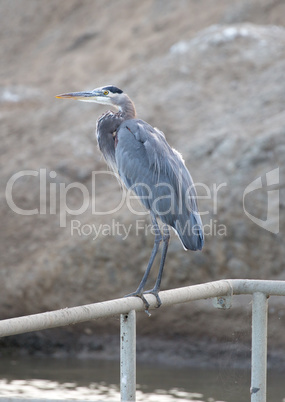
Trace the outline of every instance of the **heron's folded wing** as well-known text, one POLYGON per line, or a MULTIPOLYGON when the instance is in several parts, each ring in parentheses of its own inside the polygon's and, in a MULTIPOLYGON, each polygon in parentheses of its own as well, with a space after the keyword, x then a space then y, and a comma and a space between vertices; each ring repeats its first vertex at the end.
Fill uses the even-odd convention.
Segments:
POLYGON ((196 192, 191 175, 186 167, 182 157, 179 152, 169 146, 163 133, 142 120, 130 120, 124 122, 120 127, 118 134, 118 143, 116 151, 116 157, 119 173, 128 187, 139 181, 143 182, 150 186, 154 186, 159 183, 164 182, 171 186, 177 195, 186 192, 189 205, 192 211, 198 211, 196 199, 196 192))

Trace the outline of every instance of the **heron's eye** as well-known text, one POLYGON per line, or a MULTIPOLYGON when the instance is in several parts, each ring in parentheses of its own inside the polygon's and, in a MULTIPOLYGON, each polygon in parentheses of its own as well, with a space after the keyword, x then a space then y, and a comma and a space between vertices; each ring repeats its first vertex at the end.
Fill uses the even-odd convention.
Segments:
POLYGON ((103 95, 108 95, 109 94, 109 90, 108 92, 107 90, 103 92, 105 94, 103 95))

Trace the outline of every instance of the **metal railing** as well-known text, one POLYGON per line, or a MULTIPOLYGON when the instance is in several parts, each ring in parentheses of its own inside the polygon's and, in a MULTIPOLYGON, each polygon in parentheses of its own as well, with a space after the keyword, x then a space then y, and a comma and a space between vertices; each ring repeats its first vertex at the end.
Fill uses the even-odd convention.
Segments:
MULTIPOLYGON (((233 295, 251 294, 253 296, 252 303, 252 340, 251 363, 251 402, 266 402, 267 348, 267 323, 268 299, 269 295, 285 296, 285 281, 247 280, 224 280, 159 292, 163 307, 175 304, 210 298, 215 298, 214 306, 218 308, 226 309, 231 307, 231 300, 233 295)), ((97 303, 26 316, 8 319, 0 321, 0 337, 58 327, 121 314, 120 352, 121 394, 121 402, 136 401, 136 311, 144 311, 144 306, 141 300, 135 297, 130 297, 97 303)), ((156 299, 153 295, 149 294, 145 296, 150 305, 150 310, 156 308, 156 299)))

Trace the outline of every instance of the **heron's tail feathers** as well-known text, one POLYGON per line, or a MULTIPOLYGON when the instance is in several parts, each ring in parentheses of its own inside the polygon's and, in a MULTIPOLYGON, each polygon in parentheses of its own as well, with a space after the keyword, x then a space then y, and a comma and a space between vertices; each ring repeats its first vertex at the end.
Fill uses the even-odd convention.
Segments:
POLYGON ((204 238, 202 222, 199 213, 191 213, 188 219, 182 219, 176 220, 174 228, 178 235, 182 243, 183 247, 187 250, 201 250, 204 244, 204 238))

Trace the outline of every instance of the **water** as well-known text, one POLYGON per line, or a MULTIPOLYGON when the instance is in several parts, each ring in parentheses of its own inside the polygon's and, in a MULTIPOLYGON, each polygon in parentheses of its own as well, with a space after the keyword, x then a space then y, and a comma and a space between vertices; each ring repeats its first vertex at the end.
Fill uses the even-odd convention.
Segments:
MULTIPOLYGON (((11 360, 2 358, 0 365, 0 396, 2 401, 14 398, 55 399, 75 399, 99 401, 119 401, 119 362, 88 360, 71 358, 61 359, 28 357, 11 360)), ((212 369, 176 368, 164 366, 144 365, 137 364, 137 400, 147 402, 193 401, 198 402, 246 402, 250 400, 249 392, 250 382, 250 372, 246 370, 232 370, 212 369)), ((268 379, 268 402, 285 402, 285 395, 284 374, 277 372, 269 372, 268 379)))

